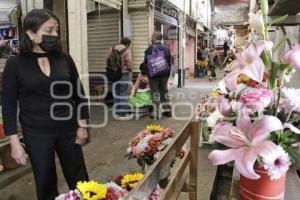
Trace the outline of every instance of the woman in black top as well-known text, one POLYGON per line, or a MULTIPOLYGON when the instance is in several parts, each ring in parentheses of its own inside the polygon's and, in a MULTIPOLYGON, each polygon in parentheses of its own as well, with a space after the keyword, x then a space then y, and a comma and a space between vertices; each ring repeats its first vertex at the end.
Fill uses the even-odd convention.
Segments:
POLYGON ((60 52, 59 29, 59 19, 51 12, 44 9, 37 9, 32 11, 25 17, 23 25, 24 34, 20 44, 20 54, 9 58, 5 67, 3 77, 3 117, 5 134, 9 136, 12 149, 12 156, 18 164, 26 165, 25 152, 17 136, 17 111, 19 107, 19 119, 23 133, 26 150, 30 159, 35 179, 37 194, 39 200, 52 200, 58 195, 56 170, 55 161, 55 151, 57 154, 66 180, 70 189, 74 189, 78 181, 88 180, 88 177, 81 147, 80 145, 84 144, 88 136, 86 128, 89 115, 87 103, 74 61, 70 56, 60 52))

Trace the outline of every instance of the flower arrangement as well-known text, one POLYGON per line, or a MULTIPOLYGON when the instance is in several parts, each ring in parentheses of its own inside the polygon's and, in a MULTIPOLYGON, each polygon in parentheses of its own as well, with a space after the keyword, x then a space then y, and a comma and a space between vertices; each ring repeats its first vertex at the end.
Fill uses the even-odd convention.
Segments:
POLYGON ((104 184, 97 183, 96 181, 80 182, 77 183, 77 189, 69 192, 65 194, 62 194, 55 199, 56 200, 117 200, 121 199, 131 190, 136 187, 137 183, 142 179, 144 175, 141 173, 131 173, 133 174, 128 174, 124 176, 119 176, 114 179, 115 180, 104 184))
MULTIPOLYGON (((141 131, 136 137, 132 139, 127 150, 127 154, 125 155, 129 158, 127 159, 136 158, 138 163, 140 167, 141 166, 144 171, 146 166, 147 165, 152 165, 158 157, 159 156, 159 152, 163 151, 172 141, 175 136, 175 131, 169 128, 162 128, 161 126, 157 125, 148 125, 145 130, 141 131)), ((181 154, 182 156, 182 151, 181 154)))
POLYGON ((124 176, 121 180, 121 184, 122 188, 126 188, 129 191, 137 186, 138 182, 143 178, 144 174, 139 173, 135 173, 133 174, 129 174, 124 176))
POLYGON ((202 69, 207 69, 208 67, 208 60, 197 60, 196 64, 197 68, 202 69))
POLYGON ((54 200, 81 200, 82 198, 80 192, 76 189, 77 190, 72 190, 65 194, 63 194, 55 198, 57 199, 54 200))
POLYGON ((85 182, 79 182, 77 183, 77 187, 80 193, 81 193, 84 200, 98 200, 105 199, 107 192, 107 188, 104 184, 100 184, 94 181, 88 181, 90 182, 83 181, 85 182))
MULTIPOLYGON (((291 164, 299 164, 299 144, 297 141, 297 136, 300 132, 298 128, 300 124, 300 89, 288 88, 284 88, 284 81, 296 70, 300 69, 300 45, 296 44, 290 51, 285 54, 280 62, 274 62, 271 55, 280 48, 280 44, 273 45, 268 36, 268 29, 274 22, 279 23, 284 20, 287 16, 279 17, 269 24, 267 21, 267 0, 261 0, 261 10, 254 14, 249 14, 250 18, 250 25, 256 32, 255 37, 251 38, 253 42, 243 51, 236 55, 236 59, 233 63, 232 69, 219 84, 220 96, 215 99, 216 104, 214 108, 221 114, 213 128, 211 139, 228 147, 226 150, 214 150, 210 153, 209 158, 214 165, 220 165, 234 160, 236 167, 242 176, 247 178, 256 180, 261 177, 256 171, 257 166, 266 171, 270 180, 277 180, 284 177, 291 164)), ((282 44, 288 38, 284 37, 280 43, 282 44)))

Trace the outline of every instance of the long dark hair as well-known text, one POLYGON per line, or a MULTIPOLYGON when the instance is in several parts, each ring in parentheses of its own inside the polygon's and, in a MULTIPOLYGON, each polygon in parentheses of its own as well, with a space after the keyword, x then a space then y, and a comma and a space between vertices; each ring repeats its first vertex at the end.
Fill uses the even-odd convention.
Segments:
MULTIPOLYGON (((20 52, 23 53, 27 53, 32 52, 33 46, 32 42, 29 37, 26 33, 29 29, 30 30, 34 33, 36 33, 45 22, 52 18, 56 20, 57 22, 60 27, 59 18, 55 15, 50 10, 44 9, 34 9, 28 13, 25 17, 23 23, 23 30, 21 34, 20 43, 20 52)), ((61 43, 59 40, 59 43, 57 51, 61 53, 62 52, 61 47, 61 43)), ((59 31, 58 34, 60 35, 59 31)))

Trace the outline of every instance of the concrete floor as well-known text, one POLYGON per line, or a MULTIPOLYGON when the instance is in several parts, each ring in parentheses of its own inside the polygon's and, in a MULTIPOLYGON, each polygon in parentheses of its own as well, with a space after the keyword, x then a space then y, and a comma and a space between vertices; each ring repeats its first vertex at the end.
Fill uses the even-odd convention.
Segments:
MULTIPOLYGON (((109 180, 114 176, 139 170, 138 166, 134 160, 128 160, 124 156, 129 140, 133 137, 148 124, 159 124, 165 127, 169 127, 178 132, 186 124, 188 120, 176 120, 172 118, 164 118, 159 121, 154 121, 147 117, 138 120, 122 121, 113 120, 110 115, 107 125, 102 128, 93 129, 91 133, 91 143, 83 147, 88 172, 91 180, 95 180, 101 182, 105 182, 109 180)), ((195 105, 201 97, 212 89, 216 87, 218 80, 210 82, 205 79, 197 79, 190 81, 186 81, 186 88, 170 88, 170 93, 172 97, 172 102, 188 102, 195 105)), ((33 177, 32 173, 28 173, 17 181, 0 190, 0 200, 32 200, 36 199, 33 177)), ((199 174, 198 176, 199 190, 198 200, 205 200, 209 199, 209 193, 214 177, 215 169, 207 159, 208 149, 200 149, 199 156, 199 174)), ((91 114, 93 121, 103 120, 103 109, 98 106, 93 106, 91 114)), ((61 172, 60 167, 58 167, 58 185, 60 193, 68 190, 61 172)), ((194 111, 190 111, 184 106, 177 106, 176 113, 180 117, 192 116, 194 111)), ((181 195, 181 199, 187 199, 185 195, 181 195)), ((219 78, 223 77, 220 74, 219 78)), ((1 182, 1 174, 0 179, 1 182)))

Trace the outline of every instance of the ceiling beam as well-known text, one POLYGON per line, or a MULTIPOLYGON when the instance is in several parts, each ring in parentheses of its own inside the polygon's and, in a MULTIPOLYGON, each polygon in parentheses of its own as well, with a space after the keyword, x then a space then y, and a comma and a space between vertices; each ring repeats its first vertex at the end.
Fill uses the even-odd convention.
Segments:
MULTIPOLYGON (((295 25, 300 24, 300 15, 291 15, 293 16, 288 16, 284 21, 279 24, 273 24, 276 25, 295 25)), ((271 22, 272 20, 277 18, 277 16, 272 16, 268 18, 268 21, 271 22)))
POLYGON ((299 0, 276 0, 275 2, 270 9, 269 15, 272 16, 279 16, 287 14, 291 15, 295 15, 300 12, 300 4, 299 0))

